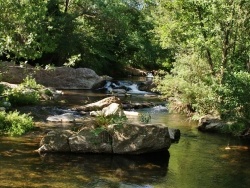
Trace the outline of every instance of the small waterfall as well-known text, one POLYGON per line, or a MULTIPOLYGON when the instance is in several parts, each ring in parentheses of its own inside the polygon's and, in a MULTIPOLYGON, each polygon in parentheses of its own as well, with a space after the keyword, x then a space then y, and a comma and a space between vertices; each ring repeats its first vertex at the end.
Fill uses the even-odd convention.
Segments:
POLYGON ((106 93, 110 93, 123 90, 127 93, 130 94, 151 94, 150 92, 142 91, 138 89, 138 84, 130 81, 106 81, 105 85, 103 87, 96 89, 100 91, 102 90, 108 92, 106 93))
POLYGON ((139 90, 138 87, 138 85, 137 84, 134 84, 130 85, 127 87, 131 89, 126 93, 133 94, 146 94, 150 92, 148 92, 139 90))
POLYGON ((154 106, 152 109, 153 112, 167 112, 168 111, 168 107, 167 109, 166 105, 157 105, 159 106, 154 106))

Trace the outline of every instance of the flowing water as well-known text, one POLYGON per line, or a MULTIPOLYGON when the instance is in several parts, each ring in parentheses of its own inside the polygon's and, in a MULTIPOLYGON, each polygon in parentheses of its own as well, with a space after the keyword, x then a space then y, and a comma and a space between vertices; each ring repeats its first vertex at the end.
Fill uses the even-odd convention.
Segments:
MULTIPOLYGON (((133 156, 113 155, 73 154, 52 154, 40 155, 34 151, 39 147, 40 136, 30 135, 23 137, 14 138, 8 137, 0 137, 0 187, 46 187, 75 188, 79 187, 88 188, 204 188, 241 188, 250 186, 250 152, 247 146, 242 140, 225 136, 198 132, 196 128, 197 122, 190 122, 183 116, 176 114, 169 114, 163 106, 156 106, 158 107, 139 110, 143 112, 151 113, 152 123, 163 123, 172 128, 177 128, 181 130, 181 138, 178 143, 171 144, 169 151, 144 155, 133 156), (228 144, 232 147, 229 151, 225 149, 228 144)), ((64 91, 65 95, 61 97, 69 107, 95 101, 104 98, 104 93, 94 93, 90 91, 75 91, 64 91)), ((152 98, 147 98, 142 95, 135 95, 127 99, 133 101, 156 100, 152 98)))

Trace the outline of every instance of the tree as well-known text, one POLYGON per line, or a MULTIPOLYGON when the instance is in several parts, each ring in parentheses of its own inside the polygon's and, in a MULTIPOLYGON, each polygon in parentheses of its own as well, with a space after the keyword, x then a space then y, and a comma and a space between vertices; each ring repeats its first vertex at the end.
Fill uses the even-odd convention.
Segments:
POLYGON ((158 57, 161 51, 161 47, 154 39, 153 33, 149 32, 154 28, 152 21, 148 17, 150 4, 148 1, 134 0, 110 0, 106 1, 100 0, 48 0, 44 1, 24 0, 17 1, 9 0, 6 1, 0 0, 1 10, 2 11, 0 24, 1 30, 1 47, 0 51, 3 59, 5 57, 21 61, 27 61, 33 65, 37 64, 42 65, 53 64, 57 66, 65 65, 79 67, 88 67, 94 69, 97 73, 104 74, 115 74, 114 70, 119 70, 124 66, 129 64, 138 67, 152 69, 160 65, 158 57))
POLYGON ((171 74, 166 76, 163 80, 159 81, 159 85, 158 89, 164 93, 167 98, 174 96, 193 111, 197 111, 199 116, 210 113, 219 115, 223 118, 247 122, 250 120, 250 116, 248 112, 250 102, 248 98, 249 89, 248 84, 250 80, 248 70, 249 65, 250 43, 250 25, 249 18, 250 2, 245 0, 216 0, 212 1, 200 0, 177 0, 173 1, 159 1, 154 12, 157 27, 155 32, 161 40, 161 44, 164 48, 173 50, 175 54, 175 58, 174 67, 171 74), (175 81, 176 85, 170 84, 169 81, 175 81))
POLYGON ((48 30, 50 26, 46 19, 46 10, 47 1, 40 0, 34 1, 30 0, 22 0, 18 1, 10 0, 0 0, 0 9, 1 13, 0 18, 0 54, 8 57, 12 57, 16 59, 35 59, 42 56, 43 52, 50 52, 55 49, 55 45, 48 34, 48 30))

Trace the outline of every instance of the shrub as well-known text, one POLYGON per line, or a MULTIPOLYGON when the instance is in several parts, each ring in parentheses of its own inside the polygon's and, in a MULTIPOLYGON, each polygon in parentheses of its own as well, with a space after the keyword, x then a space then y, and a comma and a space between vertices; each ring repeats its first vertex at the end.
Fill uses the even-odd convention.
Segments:
POLYGON ((27 105, 33 104, 37 104, 39 102, 40 96, 39 92, 35 90, 31 89, 24 88, 23 86, 19 86, 19 87, 11 89, 6 90, 5 93, 6 96, 8 101, 14 106, 27 105))
POLYGON ((0 84, 0 96, 3 94, 5 87, 4 85, 0 84))
POLYGON ((43 88, 43 86, 37 83, 35 79, 30 76, 27 76, 23 81, 21 84, 21 86, 26 87, 24 88, 28 88, 38 90, 43 88))
POLYGON ((104 126, 102 127, 107 127, 109 125, 113 124, 122 125, 127 121, 127 117, 125 116, 113 115, 105 116, 101 114, 102 115, 97 116, 95 120, 96 121, 96 125, 101 127, 104 126))
POLYGON ((235 136, 239 136, 244 132, 242 131, 246 130, 246 126, 245 123, 238 122, 234 122, 236 123, 227 124, 222 127, 221 131, 222 133, 226 133, 231 134, 235 136))
POLYGON ((185 54, 187 55, 178 56, 174 64, 174 68, 172 69, 171 74, 167 73, 164 77, 157 76, 155 79, 157 86, 156 90, 160 92, 164 98, 168 99, 170 103, 169 107, 171 111, 175 110, 179 112, 182 112, 197 116, 193 116, 199 118, 199 117, 207 114, 218 114, 218 97, 216 92, 214 88, 220 87, 216 83, 216 81, 211 73, 207 64, 204 59, 200 58, 195 54, 185 54))
POLYGON ((149 123, 151 120, 151 115, 148 113, 139 113, 139 116, 138 117, 140 122, 145 123, 149 123))
POLYGON ((14 88, 5 89, 4 94, 9 102, 14 106, 27 105, 37 104, 40 100, 40 90, 44 89, 43 88, 43 86, 39 84, 36 83, 35 79, 29 76, 27 76, 24 80, 18 87, 14 88))
POLYGON ((249 112, 250 106, 249 90, 250 86, 250 74, 247 72, 239 71, 241 72, 227 73, 225 74, 224 83, 217 91, 218 93, 221 97, 220 108, 219 108, 222 119, 226 119, 235 122, 240 122, 245 124, 249 124, 250 118, 250 110, 249 112))
POLYGON ((21 114, 18 112, 17 111, 11 112, 6 113, 5 111, 1 111, 0 114, 0 131, 3 133, 8 134, 12 136, 16 136, 21 135, 32 129, 34 125, 33 120, 33 118, 27 114, 21 114))
POLYGON ((198 119, 202 116, 208 114, 218 116, 223 120, 229 122, 229 121, 234 123, 227 127, 226 128, 225 132, 230 132, 237 135, 242 130, 249 127, 250 121, 250 99, 249 95, 250 81, 250 74, 246 71, 242 71, 232 72, 232 69, 223 68, 216 74, 212 74, 207 63, 200 57, 193 53, 187 54, 177 57, 174 67, 171 72, 164 77, 156 77, 155 81, 157 85, 157 90, 161 92, 163 97, 169 100, 170 104, 169 106, 171 110, 176 109, 188 114, 194 119, 198 119))

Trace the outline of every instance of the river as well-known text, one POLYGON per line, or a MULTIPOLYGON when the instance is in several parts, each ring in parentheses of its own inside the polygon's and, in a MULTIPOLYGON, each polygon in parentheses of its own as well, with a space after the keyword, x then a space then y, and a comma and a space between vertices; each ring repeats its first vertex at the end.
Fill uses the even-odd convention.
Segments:
MULTIPOLYGON (((154 110, 149 108, 141 110, 151 114, 151 118, 152 123, 163 123, 170 127, 180 129, 181 133, 181 138, 178 143, 173 143, 170 148, 169 151, 144 155, 133 156, 111 155, 75 154, 52 154, 40 155, 33 150, 38 149, 40 138, 35 136, 13 137, 0 137, 0 187, 46 187, 75 188, 80 187, 85 188, 204 188, 246 188, 250 186, 250 152, 246 144, 242 140, 224 135, 202 133, 197 130, 197 123, 188 121, 185 116, 154 110), (225 149, 228 144, 233 148, 229 150, 225 149)), ((100 99, 104 97, 104 93, 94 93, 90 91, 73 90, 66 91, 62 98, 66 105, 71 107, 77 104, 84 103, 100 99)), ((150 98, 146 98, 142 95, 137 96, 135 95, 128 100, 141 101, 145 100, 150 101, 150 98)))

